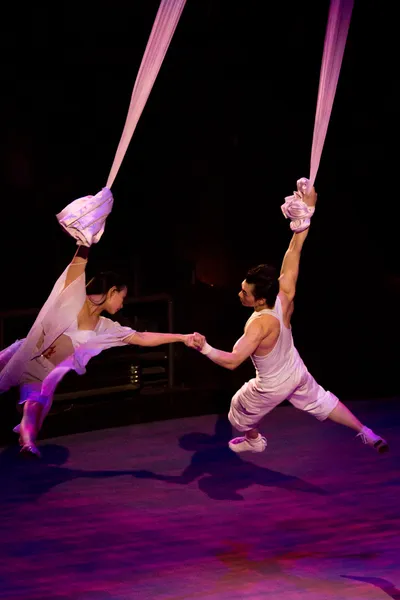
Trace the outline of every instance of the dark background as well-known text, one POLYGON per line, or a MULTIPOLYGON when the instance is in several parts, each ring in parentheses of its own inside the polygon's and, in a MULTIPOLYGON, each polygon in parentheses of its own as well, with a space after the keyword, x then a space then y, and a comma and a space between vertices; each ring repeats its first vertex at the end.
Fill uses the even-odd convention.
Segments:
MULTIPOLYGON (((320 69, 329 2, 274 2, 219 0, 188 0, 168 53, 113 187, 115 206, 100 244, 91 251, 91 268, 115 268, 125 273, 133 296, 169 291, 175 299, 175 330, 204 332, 212 344, 228 350, 241 333, 248 313, 238 304, 237 293, 247 267, 266 261, 279 266, 290 239, 290 230, 279 209, 284 197, 292 192, 297 178, 309 175, 309 162, 320 69)), ((105 184, 124 124, 133 86, 159 4, 158 0, 99 2, 59 2, 52 5, 9 5, 2 23, 1 162, 2 167, 1 242, 2 270, 1 310, 40 306, 76 248, 62 232, 53 216, 69 202, 83 195, 97 193, 105 184)), ((332 116, 316 184, 320 201, 303 254, 294 322, 295 342, 311 371, 323 385, 344 396, 382 396, 397 394, 400 282, 398 242, 398 168, 394 161, 397 151, 395 92, 397 84, 395 9, 382 2, 356 1, 332 116)), ((180 377, 194 384, 223 370, 182 349, 180 377)), ((238 385, 252 372, 248 365, 220 379, 238 385)))

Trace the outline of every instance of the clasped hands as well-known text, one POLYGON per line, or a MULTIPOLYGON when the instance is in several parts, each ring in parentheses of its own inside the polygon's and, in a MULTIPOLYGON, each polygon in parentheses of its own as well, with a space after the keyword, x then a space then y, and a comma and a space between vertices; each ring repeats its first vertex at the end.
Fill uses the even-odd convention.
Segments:
POLYGON ((206 342, 206 340, 205 336, 201 335, 200 333, 194 332, 194 333, 186 335, 184 341, 185 345, 196 350, 200 351, 204 348, 203 347, 206 342))

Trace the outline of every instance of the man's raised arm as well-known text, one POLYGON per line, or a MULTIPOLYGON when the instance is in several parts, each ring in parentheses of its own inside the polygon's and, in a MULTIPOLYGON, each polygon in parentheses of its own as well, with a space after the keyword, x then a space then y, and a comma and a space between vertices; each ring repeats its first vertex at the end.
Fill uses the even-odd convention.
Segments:
MULTIPOLYGON (((287 297, 289 301, 292 301, 295 295, 298 276, 301 253, 304 242, 308 234, 308 226, 307 229, 294 233, 289 245, 288 249, 285 254, 281 269, 279 281, 280 285, 280 289, 287 297)), ((303 201, 309 207, 314 208, 317 200, 317 195, 313 186, 309 192, 303 194, 303 201)))

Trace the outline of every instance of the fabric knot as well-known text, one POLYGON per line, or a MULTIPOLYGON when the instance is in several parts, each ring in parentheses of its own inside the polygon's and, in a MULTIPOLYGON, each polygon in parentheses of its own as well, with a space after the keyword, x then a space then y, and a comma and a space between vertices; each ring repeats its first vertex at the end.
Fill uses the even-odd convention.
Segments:
POLYGON ((297 189, 292 196, 285 197, 285 203, 280 207, 285 217, 291 219, 290 227, 292 231, 299 233, 310 227, 310 220, 315 211, 315 207, 309 207, 303 200, 304 195, 307 191, 309 184, 309 180, 306 178, 302 178, 297 181, 297 189))

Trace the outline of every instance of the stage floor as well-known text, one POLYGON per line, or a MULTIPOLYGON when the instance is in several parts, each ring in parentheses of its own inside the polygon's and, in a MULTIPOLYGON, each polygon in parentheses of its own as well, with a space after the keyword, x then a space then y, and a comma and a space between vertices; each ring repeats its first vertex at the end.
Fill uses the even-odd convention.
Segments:
POLYGON ((15 446, 2 449, 0 456, 1 481, 0 502, 0 598, 8 600, 265 600, 371 600, 400 599, 400 431, 400 403, 390 399, 348 403, 362 421, 388 439, 392 452, 381 456, 354 438, 353 432, 330 422, 323 424, 289 406, 278 407, 262 424, 269 443, 265 454, 237 456, 226 447, 232 431, 225 417, 205 416, 134 425, 42 440, 43 461, 20 460, 15 446))

